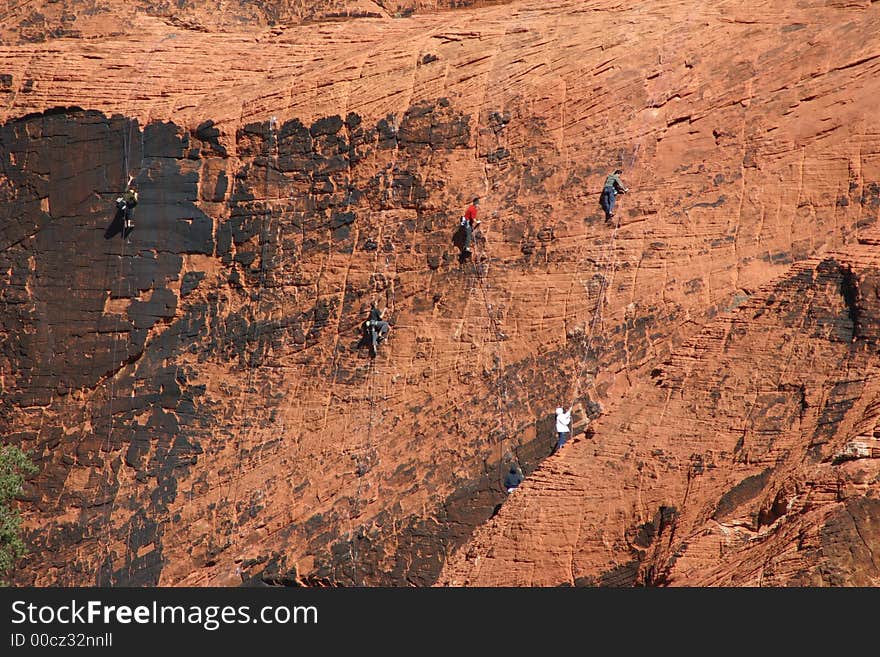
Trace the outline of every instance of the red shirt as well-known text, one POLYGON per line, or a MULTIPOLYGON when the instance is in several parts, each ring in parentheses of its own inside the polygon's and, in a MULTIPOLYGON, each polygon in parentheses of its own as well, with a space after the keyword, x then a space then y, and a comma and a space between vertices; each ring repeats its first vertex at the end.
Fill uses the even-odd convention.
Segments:
POLYGON ((464 216, 470 223, 472 227, 476 220, 478 209, 473 203, 467 209, 464 216))

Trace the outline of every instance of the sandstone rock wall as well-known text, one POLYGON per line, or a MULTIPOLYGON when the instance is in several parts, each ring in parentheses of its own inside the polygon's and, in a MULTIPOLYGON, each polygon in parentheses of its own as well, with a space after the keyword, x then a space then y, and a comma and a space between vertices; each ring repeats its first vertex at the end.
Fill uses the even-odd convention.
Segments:
MULTIPOLYGON (((581 442, 536 471, 491 525, 504 532, 517 501, 535 498, 532 541, 518 542, 527 552, 548 541, 561 547, 552 568, 529 552, 512 580, 503 580, 508 552, 494 567, 457 562, 441 582, 678 582, 665 557, 634 554, 620 535, 651 518, 640 542, 659 552, 688 465, 662 466, 661 454, 629 453, 623 428, 659 394, 652 381, 701 341, 703 327, 741 304, 760 304, 759 287, 792 277, 791 267, 833 247, 843 247, 877 220, 880 157, 870 115, 877 89, 876 7, 764 4, 760 22, 741 7, 720 3, 698 11, 677 2, 620 6, 566 2, 554 6, 532 3, 245 29, 206 30, 135 12, 123 34, 95 24, 95 39, 58 35, 39 46, 19 40, 0 48, 0 99, 3 213, 0 225, 2 423, 12 440, 36 452, 41 473, 29 483, 24 510, 34 551, 15 578, 32 584, 432 584, 450 554, 499 508, 505 457, 514 453, 530 475, 553 448, 552 409, 575 400, 579 431, 601 405, 607 415, 590 427, 595 443, 581 442), (637 517, 623 501, 600 519, 579 517, 577 493, 564 523, 536 524, 535 517, 561 517, 543 499, 569 495, 573 478, 603 477, 609 497, 632 485, 631 463, 640 459, 662 479, 637 517), (483 221, 474 262, 459 263, 452 240, 458 217, 471 196, 480 195, 483 221), (370 300, 388 307, 392 335, 374 363, 357 344, 370 300), (604 176, 619 165, 632 192, 620 199, 619 226, 606 225, 596 202, 604 176), (142 190, 134 231, 124 240, 111 206, 130 172, 142 190), (608 436, 607 470, 584 463, 553 469, 608 436), (600 525, 614 549, 579 542, 573 534, 600 525), (570 563, 577 554, 576 576, 562 576, 556 565, 570 563)), ((733 467, 719 457, 728 488, 767 469, 733 467)), ((848 251, 840 251, 823 290, 847 279, 848 251)), ((733 450, 724 436, 674 459, 733 450)), ((701 423, 717 403, 700 396, 687 407, 701 423)), ((845 356, 833 351, 822 364, 829 385, 845 356)), ((860 309, 850 323, 868 340, 873 322, 860 309)), ((480 533, 475 554, 494 545, 492 534, 480 533)), ((641 420, 662 429, 655 405, 641 420)), ((813 288, 800 282, 788 291, 796 300, 813 288)), ((735 512, 745 492, 720 506, 735 512)))
POLYGON ((876 240, 800 263, 784 278, 766 286, 735 310, 723 314, 652 372, 653 383, 643 382, 613 414, 596 421, 592 439, 578 441, 544 462, 487 527, 447 565, 442 584, 764 586, 876 586, 880 573, 874 554, 880 543, 876 522, 879 462, 876 284, 878 278, 876 240))
POLYGON ((304 23, 309 24, 334 21, 349 21, 368 18, 401 19, 420 13, 504 4, 509 4, 510 0, 219 0, 10 0, 0 11, 0 40, 39 43, 61 38, 90 38, 103 36, 110 32, 117 34, 137 34, 133 18, 140 14, 157 18, 168 25, 203 32, 230 32, 304 23))

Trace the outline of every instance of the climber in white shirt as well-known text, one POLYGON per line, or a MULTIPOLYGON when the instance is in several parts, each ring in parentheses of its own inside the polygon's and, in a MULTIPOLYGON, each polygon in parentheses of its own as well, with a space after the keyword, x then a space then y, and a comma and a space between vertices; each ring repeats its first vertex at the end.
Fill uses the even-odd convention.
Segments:
POLYGON ((570 407, 566 412, 561 406, 556 409, 556 430, 558 434, 558 441, 554 450, 554 452, 559 450, 563 446, 570 436, 570 428, 572 407, 570 407))

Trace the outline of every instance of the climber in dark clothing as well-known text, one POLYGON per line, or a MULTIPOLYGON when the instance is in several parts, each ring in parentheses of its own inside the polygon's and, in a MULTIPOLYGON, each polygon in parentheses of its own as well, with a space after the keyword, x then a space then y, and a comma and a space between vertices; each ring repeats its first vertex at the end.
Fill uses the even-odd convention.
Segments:
POLYGON ((520 468, 514 461, 510 466, 509 471, 506 476, 504 482, 504 486, 507 492, 510 493, 518 487, 524 478, 520 468))
POLYGON ((614 217, 614 210, 617 193, 625 193, 629 191, 623 184, 619 176, 622 173, 622 169, 617 169, 607 177, 605 182, 600 200, 600 204, 605 212, 607 222, 614 217))
POLYGON ((365 334, 365 339, 370 346, 371 353, 374 357, 377 353, 378 345, 386 338, 390 328, 389 323, 382 319, 383 311, 378 308, 375 303, 371 303, 369 319, 365 321, 363 326, 365 334))
POLYGON ((385 340, 390 329, 390 325, 387 321, 381 320, 379 321, 369 321, 367 322, 370 333, 371 352, 374 357, 377 354, 378 344, 385 340))
POLYGON ((133 208, 138 204, 138 193, 134 187, 130 186, 121 196, 116 199, 116 205, 119 211, 123 214, 124 222, 124 228, 127 230, 133 228, 133 208))

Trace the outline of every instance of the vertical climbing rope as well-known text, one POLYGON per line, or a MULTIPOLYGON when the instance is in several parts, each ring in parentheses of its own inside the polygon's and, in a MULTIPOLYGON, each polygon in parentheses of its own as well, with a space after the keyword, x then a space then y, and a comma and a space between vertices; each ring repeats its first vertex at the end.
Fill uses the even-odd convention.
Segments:
MULTIPOLYGON (((356 460, 358 481, 354 502, 349 509, 349 556, 352 562, 352 578, 354 585, 358 586, 358 572, 360 556, 357 547, 357 541, 364 532, 359 532, 355 536, 354 527, 354 518, 360 514, 363 488, 365 475, 369 471, 364 463, 369 461, 373 448, 373 429, 375 421, 375 390, 376 368, 375 359, 379 356, 371 354, 368 358, 369 419, 367 429, 366 444, 364 448, 357 450, 362 453, 356 460)), ((371 282, 375 280, 378 273, 379 248, 375 253, 377 253, 371 277, 371 282)), ((391 307, 395 305, 396 293, 392 282, 391 287, 391 307)), ((365 585, 365 577, 361 575, 361 586, 365 585)), ((377 242, 381 242, 381 231, 377 242)))
MULTIPOLYGON (((268 251, 268 236, 267 225, 271 216, 271 209, 269 203, 270 174, 273 164, 277 169, 278 151, 276 129, 276 117, 272 116, 269 121, 269 130, 266 160, 266 174, 264 190, 265 209, 261 214, 260 233, 259 242, 261 251, 260 256, 260 274, 254 316, 252 341, 254 345, 254 351, 247 358, 248 375, 244 395, 252 393, 254 376, 257 366, 254 362, 256 355, 260 348, 260 322, 258 317, 262 302, 262 298, 266 277, 266 262, 268 251)), ((231 496, 233 500, 232 521, 229 532, 230 539, 238 527, 238 517, 237 513, 239 481, 244 478, 243 463, 244 450, 239 439, 237 449, 238 460, 236 469, 237 477, 232 473, 224 502, 228 503, 231 496)), ((250 419, 245 422, 245 429, 251 426, 250 419)), ((247 338, 245 344, 245 353, 247 354, 247 338)))
MULTIPOLYGON (((124 114, 127 122, 127 129, 123 134, 124 160, 126 169, 123 178, 124 180, 128 180, 127 176, 131 178, 133 182, 141 176, 144 157, 144 132, 149 122, 149 112, 147 115, 143 129, 139 130, 141 146, 140 160, 137 168, 139 172, 133 176, 129 168, 130 164, 130 152, 133 139, 132 136, 133 123, 129 113, 124 114)), ((177 33, 170 33, 161 38, 151 50, 144 65, 144 70, 142 76, 145 78, 151 69, 153 59, 160 45, 169 39, 173 39, 177 37, 177 33)), ((133 86, 127 97, 123 107, 129 107, 131 97, 137 87, 133 86)))
MULTIPOLYGON (((112 441, 112 433, 114 421, 115 381, 117 372, 113 371, 117 365, 117 350, 119 339, 121 315, 117 315, 116 329, 113 339, 112 357, 110 362, 111 370, 109 374, 108 429, 104 452, 109 455, 112 441)), ((111 498, 106 525, 106 537, 107 557, 110 559, 108 577, 112 578, 112 560, 110 556, 111 528, 113 502, 111 498)), ((121 298, 121 289, 122 269, 126 251, 125 229, 123 227, 121 253, 119 261, 117 278, 120 288, 117 298, 121 298)), ((128 295, 130 298, 131 292, 130 280, 126 279, 128 283, 128 295)), ((110 586, 114 583, 111 579, 110 586)), ((113 298, 112 292, 110 298, 113 298)))
MULTIPOLYGON (((575 383, 570 407, 576 403, 582 379, 586 371, 598 326, 602 319, 602 310, 606 300, 606 294, 613 282, 618 263, 617 255, 615 249, 615 243, 620 226, 619 215, 613 229, 607 246, 602 252, 603 259, 599 264, 599 270, 606 272, 600 275, 601 281, 597 292, 595 304, 590 322, 588 326, 583 358, 575 379, 575 383)), ((646 135, 642 135, 632 152, 627 169, 631 170, 637 160, 642 141, 646 135)), ((594 358, 598 372, 600 357, 597 353, 594 358)), ((637 180, 630 186, 636 186, 642 180, 640 175, 637 180)), ((598 390, 595 389, 595 376, 593 380, 594 391, 598 396, 598 390)), ((635 108, 631 108, 634 116, 635 116, 635 108)))
MULTIPOLYGON (((358 586, 358 573, 359 555, 357 547, 357 541, 362 532, 355 536, 354 527, 354 519, 360 512, 362 489, 364 478, 368 471, 359 457, 356 461, 357 467, 358 484, 356 489, 354 502, 349 509, 349 555, 352 562, 352 580, 354 585, 358 586)), ((374 423, 375 359, 371 356, 368 364, 369 416, 366 446, 367 456, 365 460, 368 460, 372 449, 372 436, 374 423)), ((366 582, 362 574, 360 586, 364 586, 366 582)))
MULTIPOLYGON (((603 272, 592 315, 588 327, 583 359, 575 380, 573 399, 570 406, 574 405, 579 394, 580 384, 590 359, 590 354, 593 347, 595 335, 602 319, 602 309, 604 305, 608 289, 612 285, 618 263, 618 259, 614 248, 620 225, 619 218, 615 223, 611 236, 607 245, 602 251, 603 257, 599 264, 599 269, 603 272)), ((504 423, 503 407, 507 398, 503 374, 498 378, 499 400, 499 407, 502 436, 499 442, 499 468, 502 464, 504 453, 504 441, 506 430, 504 423)), ((492 313, 482 274, 474 261, 473 265, 482 293, 487 315, 497 338, 504 338, 492 313)), ((637 160, 644 134, 630 155, 628 169, 631 169, 637 160)), ((599 359, 597 355, 595 359, 598 365, 599 359)))
MULTIPOLYGON (((112 434, 114 422, 115 383, 117 372, 112 371, 117 367, 118 350, 121 316, 117 314, 116 329, 114 333, 108 391, 109 395, 108 408, 108 430, 104 451, 109 454, 112 441, 112 434)), ((130 166, 130 153, 132 138, 133 122, 128 111, 123 115, 124 124, 122 135, 123 159, 122 178, 127 188, 131 181, 130 166)), ((119 261, 117 280, 120 286, 119 291, 115 298, 122 298, 121 289, 121 282, 123 275, 123 266, 126 256, 127 237, 125 223, 125 212, 123 211, 123 227, 121 233, 122 246, 119 261)), ((111 498, 106 525, 106 546, 109 571, 108 576, 112 579, 111 536, 111 526, 113 507, 113 502, 111 498)), ((158 40, 151 49, 146 62, 144 75, 149 71, 154 56, 161 44, 168 39, 176 37, 173 33, 165 36, 158 40)), ((124 109, 130 107, 131 98, 137 85, 133 85, 123 104, 124 109)), ((141 129, 141 155, 139 169, 143 163, 144 152, 143 141, 143 132, 141 129)), ((128 288, 127 297, 131 298, 131 281, 126 277, 128 288)), ((110 298, 114 298, 111 289, 110 298)), ((131 565, 129 563, 129 577, 131 565)))
MULTIPOLYGON (((505 416, 508 412, 507 402, 508 394, 504 372, 504 366, 501 358, 495 353, 493 365, 498 372, 496 379, 496 385, 497 391, 496 395, 500 434, 498 442, 499 452, 498 466, 499 470, 499 479, 503 478, 504 470, 505 440, 511 436, 510 427, 505 421, 505 416)), ((487 317, 494 333, 496 342, 503 341, 507 336, 500 330, 498 322, 492 312, 492 305, 489 301, 487 289, 488 284, 482 279, 488 278, 488 250, 485 251, 480 264, 486 265, 485 272, 481 271, 476 262, 477 256, 476 246, 477 240, 472 240, 473 257, 472 264, 481 292, 487 317)), ((515 459, 515 455, 511 450, 511 456, 515 459)))

